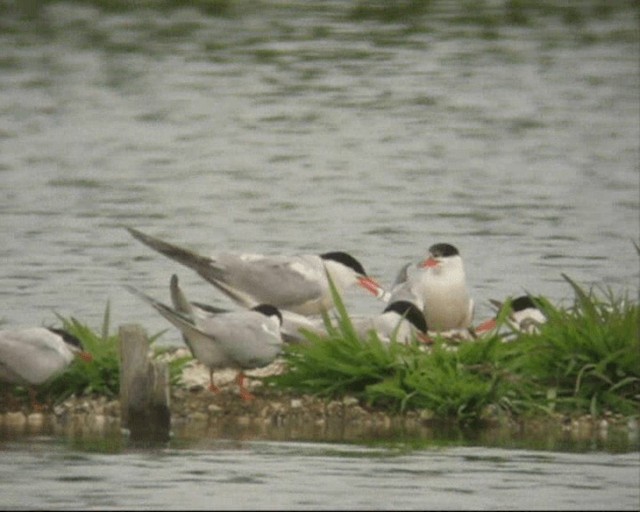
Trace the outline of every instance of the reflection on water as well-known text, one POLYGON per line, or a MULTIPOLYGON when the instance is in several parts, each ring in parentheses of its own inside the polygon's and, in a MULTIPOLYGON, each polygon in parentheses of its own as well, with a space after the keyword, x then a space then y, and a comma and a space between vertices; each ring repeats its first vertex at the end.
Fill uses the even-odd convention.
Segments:
POLYGON ((168 442, 139 440, 135 441, 129 438, 126 431, 121 431, 119 420, 89 415, 85 417, 79 414, 65 420, 34 414, 20 421, 15 420, 16 413, 7 413, 0 417, 0 442, 17 441, 37 437, 52 437, 63 439, 77 450, 119 453, 133 447, 204 447, 213 441, 221 439, 236 440, 240 442, 256 440, 280 442, 327 442, 404 447, 408 450, 436 446, 472 446, 566 452, 599 452, 622 453, 640 451, 640 442, 637 421, 632 418, 627 422, 582 421, 562 426, 555 421, 525 421, 520 424, 504 424, 482 428, 461 426, 453 424, 438 425, 400 417, 391 417, 384 421, 361 422, 339 418, 328 418, 321 422, 298 421, 291 418, 279 421, 243 416, 231 416, 213 421, 195 416, 188 419, 174 418, 171 429, 171 438, 168 442))
POLYGON ((175 508, 268 509, 298 508, 307 509, 489 509, 496 508, 601 510, 606 509, 636 510, 639 496, 637 475, 639 468, 637 453, 625 454, 590 453, 578 454, 509 449, 456 447, 440 445, 408 450, 400 444, 374 447, 347 444, 218 440, 200 441, 197 445, 150 449, 130 448, 118 453, 83 451, 50 438, 36 438, 28 442, 8 442, 0 445, 4 456, 0 465, 0 504, 8 508, 116 508, 135 507, 169 509, 175 508))
POLYGON ((409 427, 405 424, 366 426, 334 420, 322 424, 298 425, 251 422, 240 419, 211 423, 193 420, 174 425, 171 440, 166 443, 133 442, 114 424, 95 432, 75 425, 66 429, 31 423, 19 428, 0 428, 0 506, 28 508, 54 507, 95 508, 208 508, 212 508, 261 509, 285 508, 326 509, 373 508, 376 502, 383 508, 418 508, 483 509, 488 508, 635 509, 640 493, 636 480, 640 470, 638 430, 623 426, 577 430, 555 425, 545 427, 526 423, 519 428, 506 427, 476 430, 453 427, 409 427), (531 488, 545 489, 539 501, 531 502, 531 488), (38 481, 36 491, 29 492, 28 481, 38 481))

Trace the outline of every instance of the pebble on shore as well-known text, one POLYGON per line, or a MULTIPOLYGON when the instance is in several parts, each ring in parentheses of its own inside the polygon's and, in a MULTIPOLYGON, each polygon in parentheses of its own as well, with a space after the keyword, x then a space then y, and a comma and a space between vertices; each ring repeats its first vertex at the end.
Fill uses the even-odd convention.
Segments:
MULTIPOLYGON (((351 395, 331 401, 308 395, 293 395, 265 388, 258 378, 281 372, 285 366, 278 360, 264 368, 247 372, 247 386, 255 395, 255 399, 248 402, 241 400, 234 380, 236 372, 232 370, 215 371, 215 384, 221 388, 220 394, 208 391, 208 370, 194 359, 185 365, 180 386, 172 386, 170 400, 172 436, 176 437, 197 438, 238 438, 245 439, 345 441, 417 437, 427 439, 447 426, 435 425, 429 411, 409 411, 403 414, 394 414, 370 408, 351 395)), ((121 434, 119 401, 100 397, 73 397, 43 412, 30 411, 24 403, 21 410, 0 410, 0 432, 7 431, 19 434, 46 434, 67 436, 121 434)), ((487 436, 521 435, 561 435, 574 440, 605 439, 614 430, 622 427, 637 438, 637 425, 622 416, 607 415, 601 418, 592 418, 588 415, 578 418, 552 417, 524 423, 489 409, 486 414, 487 436)), ((177 351, 172 357, 186 355, 177 351)))

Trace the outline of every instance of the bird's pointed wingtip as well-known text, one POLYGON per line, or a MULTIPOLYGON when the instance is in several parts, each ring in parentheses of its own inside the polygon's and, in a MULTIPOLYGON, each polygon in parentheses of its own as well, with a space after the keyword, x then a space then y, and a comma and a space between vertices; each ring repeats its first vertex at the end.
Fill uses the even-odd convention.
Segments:
POLYGON ((146 235, 137 229, 133 227, 129 226, 125 226, 125 229, 135 238, 139 240, 148 236, 146 235))
POLYGON ((122 285, 125 289, 134 294, 136 294, 141 293, 138 289, 131 285, 127 283, 123 283, 122 285))
POLYGON ((149 295, 132 285, 125 283, 123 287, 133 294, 152 305, 162 304, 161 303, 149 295))
POLYGON ((489 302, 495 307, 499 309, 502 307, 503 303, 503 302, 496 299, 489 299, 489 302))

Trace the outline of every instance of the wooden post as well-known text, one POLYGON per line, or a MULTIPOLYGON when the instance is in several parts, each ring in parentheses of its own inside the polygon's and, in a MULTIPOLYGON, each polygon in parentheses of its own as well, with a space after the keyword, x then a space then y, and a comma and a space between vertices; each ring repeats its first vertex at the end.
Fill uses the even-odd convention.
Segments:
POLYGON ((170 422, 169 393, 169 374, 167 362, 151 361, 148 355, 149 343, 145 330, 137 324, 120 325, 119 334, 120 374, 120 401, 122 426, 130 431, 130 438, 134 441, 165 441, 169 440, 170 422))

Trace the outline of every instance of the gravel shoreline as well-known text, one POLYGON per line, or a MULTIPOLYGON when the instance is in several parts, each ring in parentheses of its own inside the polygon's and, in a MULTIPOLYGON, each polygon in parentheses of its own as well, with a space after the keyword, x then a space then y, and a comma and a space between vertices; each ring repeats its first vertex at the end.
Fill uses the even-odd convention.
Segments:
MULTIPOLYGON (((188 363, 183 373, 182 385, 171 388, 170 404, 172 437, 188 439, 216 439, 220 438, 265 440, 352 441, 410 439, 430 439, 441 436, 444 432, 459 433, 457 425, 443 425, 433 421, 428 411, 410 411, 404 414, 392 414, 367 407, 349 395, 339 400, 327 400, 307 395, 295 395, 264 388, 261 381, 250 377, 261 377, 281 371, 283 365, 277 361, 265 368, 248 373, 247 385, 256 398, 248 402, 241 400, 234 382, 235 372, 228 370, 215 372, 215 382, 221 389, 221 393, 212 393, 207 389, 208 373, 205 368, 195 360, 188 363)), ((17 435, 25 434, 34 435, 42 434, 68 437, 122 435, 119 401, 100 397, 71 397, 62 403, 42 412, 31 412, 27 405, 16 411, 0 410, 0 432, 17 435)), ((593 418, 589 415, 573 418, 560 415, 521 420, 489 409, 483 419, 485 426, 474 431, 488 443, 501 439, 540 438, 564 439, 568 441, 585 441, 606 442, 611 435, 628 436, 630 445, 637 445, 638 424, 636 419, 613 415, 593 418)))

